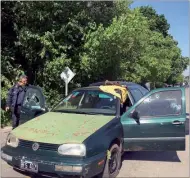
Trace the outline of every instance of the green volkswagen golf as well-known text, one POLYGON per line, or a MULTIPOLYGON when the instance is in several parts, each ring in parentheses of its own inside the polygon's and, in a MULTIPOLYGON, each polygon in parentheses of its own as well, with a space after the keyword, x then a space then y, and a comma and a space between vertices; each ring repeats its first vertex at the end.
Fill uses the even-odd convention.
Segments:
POLYGON ((121 167, 121 157, 123 152, 128 151, 146 151, 150 150, 157 151, 166 150, 164 151, 185 150, 185 123, 186 119, 185 100, 185 92, 184 88, 163 88, 150 91, 136 84, 131 83, 127 84, 124 83, 119 86, 115 85, 106 85, 100 84, 74 90, 55 107, 50 111, 47 112, 45 108, 45 99, 42 92, 39 88, 32 86, 29 87, 25 95, 21 113, 21 120, 22 124, 11 132, 7 138, 6 144, 2 149, 1 158, 14 168, 30 173, 34 176, 45 175, 56 177, 72 176, 85 177, 92 177, 96 176, 113 178, 117 176, 121 167))

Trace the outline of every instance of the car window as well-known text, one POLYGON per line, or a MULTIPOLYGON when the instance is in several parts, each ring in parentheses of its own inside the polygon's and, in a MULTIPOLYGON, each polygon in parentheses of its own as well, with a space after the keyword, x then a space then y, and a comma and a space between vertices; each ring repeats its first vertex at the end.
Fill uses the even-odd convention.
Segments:
POLYGON ((135 101, 136 102, 142 98, 143 96, 143 95, 139 89, 132 89, 131 91, 131 95, 132 94, 135 101))
POLYGON ((151 95, 147 98, 140 104, 136 107, 136 111, 138 112, 140 117, 162 117, 175 115, 180 115, 182 111, 182 102, 181 100, 182 94, 180 90, 175 90, 171 91, 164 91, 155 93, 151 95))
POLYGON ((111 94, 97 90, 81 90, 77 91, 74 91, 67 97, 57 106, 52 110, 55 112, 67 112, 80 113, 84 113, 84 112, 88 114, 88 113, 107 114, 111 114, 115 115, 116 114, 117 106, 117 101, 118 101, 117 97, 111 94))
POLYGON ((144 88, 145 87, 140 87, 141 93, 142 91, 143 96, 147 94, 147 93, 150 91, 144 88))
POLYGON ((36 108, 40 107, 44 107, 44 100, 42 92, 40 90, 33 88, 28 88, 25 95, 23 103, 23 105, 21 105, 25 108, 30 109, 37 107, 36 108))

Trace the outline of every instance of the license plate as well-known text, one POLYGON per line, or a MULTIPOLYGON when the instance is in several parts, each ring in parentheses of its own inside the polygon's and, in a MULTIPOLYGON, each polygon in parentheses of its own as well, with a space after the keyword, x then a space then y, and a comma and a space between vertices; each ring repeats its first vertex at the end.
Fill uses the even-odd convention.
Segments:
POLYGON ((38 171, 38 164, 36 163, 31 161, 21 160, 21 163, 20 168, 24 170, 27 170, 28 171, 37 173, 38 171))

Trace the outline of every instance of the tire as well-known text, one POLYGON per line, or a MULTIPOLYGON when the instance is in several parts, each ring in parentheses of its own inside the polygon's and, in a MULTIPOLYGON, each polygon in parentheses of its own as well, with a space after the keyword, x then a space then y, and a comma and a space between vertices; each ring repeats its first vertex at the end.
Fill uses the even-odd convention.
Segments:
POLYGON ((103 178, 115 178, 119 173, 121 166, 121 152, 120 148, 117 144, 113 144, 110 148, 109 150, 111 155, 111 159, 107 159, 105 165, 104 170, 101 176, 103 178))

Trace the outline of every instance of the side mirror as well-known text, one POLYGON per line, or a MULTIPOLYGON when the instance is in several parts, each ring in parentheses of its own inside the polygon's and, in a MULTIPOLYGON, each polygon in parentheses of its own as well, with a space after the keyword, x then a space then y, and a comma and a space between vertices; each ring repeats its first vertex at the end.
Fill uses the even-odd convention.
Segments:
POLYGON ((140 125, 140 118, 139 114, 135 109, 131 114, 131 116, 137 123, 138 124, 140 125))

